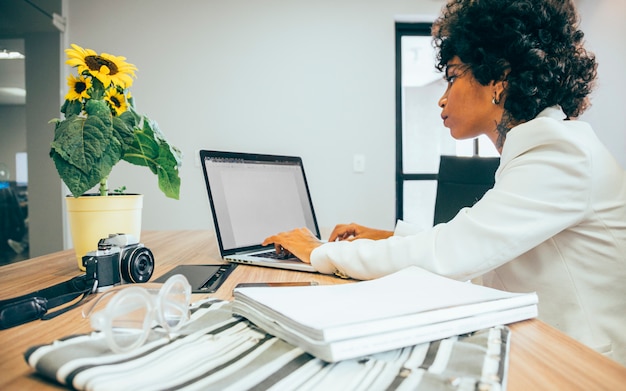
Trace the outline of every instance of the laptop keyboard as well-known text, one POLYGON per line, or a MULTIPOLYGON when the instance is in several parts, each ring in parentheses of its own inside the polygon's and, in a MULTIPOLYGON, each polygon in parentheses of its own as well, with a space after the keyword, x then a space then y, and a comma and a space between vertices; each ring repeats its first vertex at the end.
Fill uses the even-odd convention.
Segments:
POLYGON ((250 254, 250 256, 252 256, 262 258, 268 258, 280 260, 297 260, 299 259, 289 253, 284 253, 282 254, 272 250, 273 251, 261 252, 263 253, 250 254))

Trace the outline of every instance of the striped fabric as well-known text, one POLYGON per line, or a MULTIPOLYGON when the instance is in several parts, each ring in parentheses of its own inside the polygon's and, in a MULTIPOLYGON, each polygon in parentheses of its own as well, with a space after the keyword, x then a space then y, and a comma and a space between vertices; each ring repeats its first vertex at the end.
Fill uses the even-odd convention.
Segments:
POLYGON ((27 362, 36 372, 67 387, 79 390, 343 390, 505 390, 508 358, 509 330, 504 325, 461 336, 330 364, 318 359, 289 344, 262 331, 244 319, 233 317, 230 302, 209 299, 192 304, 192 319, 178 335, 170 338, 161 334, 155 329, 149 341, 141 348, 126 354, 114 354, 109 350, 100 332, 73 336, 29 349, 24 355, 27 362))

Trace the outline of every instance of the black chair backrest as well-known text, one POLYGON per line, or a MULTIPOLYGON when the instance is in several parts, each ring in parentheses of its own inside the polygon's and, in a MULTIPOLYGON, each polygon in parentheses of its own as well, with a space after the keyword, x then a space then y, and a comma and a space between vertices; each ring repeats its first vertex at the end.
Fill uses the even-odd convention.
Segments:
POLYGON ((437 187, 434 216, 434 225, 451 220, 463 207, 471 207, 493 186, 495 181, 494 177, 500 161, 498 157, 475 157, 441 156, 440 164, 437 182, 437 187))

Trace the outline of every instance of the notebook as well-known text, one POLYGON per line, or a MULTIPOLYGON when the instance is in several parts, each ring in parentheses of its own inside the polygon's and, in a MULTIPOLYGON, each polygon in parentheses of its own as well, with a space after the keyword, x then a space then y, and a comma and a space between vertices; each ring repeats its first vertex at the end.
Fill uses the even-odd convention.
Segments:
POLYGON ((205 150, 200 150, 200 160, 204 175, 209 202, 220 252, 223 259, 229 262, 311 272, 317 272, 312 266, 295 258, 278 259, 273 245, 263 247, 261 243, 269 236, 297 228, 307 227, 313 234, 321 238, 302 162, 301 157, 271 155, 205 150))

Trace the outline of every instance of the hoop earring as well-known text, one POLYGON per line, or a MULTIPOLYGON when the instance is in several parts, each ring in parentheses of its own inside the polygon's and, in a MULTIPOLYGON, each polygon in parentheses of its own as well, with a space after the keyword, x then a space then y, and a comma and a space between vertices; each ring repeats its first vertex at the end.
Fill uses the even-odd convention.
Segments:
POLYGON ((497 105, 500 103, 500 100, 496 98, 495 94, 494 97, 492 99, 492 104, 497 105))

